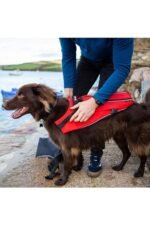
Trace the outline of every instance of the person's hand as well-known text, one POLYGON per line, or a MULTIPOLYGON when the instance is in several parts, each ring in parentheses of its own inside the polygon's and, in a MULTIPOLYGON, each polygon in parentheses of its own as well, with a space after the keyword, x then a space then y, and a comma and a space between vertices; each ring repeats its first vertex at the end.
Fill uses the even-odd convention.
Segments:
POLYGON ((94 113, 96 109, 99 106, 96 103, 94 98, 90 98, 90 99, 83 102, 81 102, 77 104, 72 107, 71 108, 71 109, 75 109, 78 108, 78 109, 73 115, 70 120, 71 121, 80 122, 78 121, 83 122, 84 122, 88 120, 94 113))
POLYGON ((74 96, 73 95, 73 88, 65 88, 64 91, 64 97, 67 98, 74 96))

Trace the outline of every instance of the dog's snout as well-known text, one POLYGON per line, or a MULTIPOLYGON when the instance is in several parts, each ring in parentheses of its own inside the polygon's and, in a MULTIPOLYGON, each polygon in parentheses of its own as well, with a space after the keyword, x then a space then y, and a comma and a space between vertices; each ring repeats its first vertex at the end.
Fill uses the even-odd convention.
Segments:
POLYGON ((5 109, 7 105, 7 101, 3 102, 4 103, 0 106, 4 109, 5 109))
POLYGON ((1 106, 2 109, 5 109, 5 105, 3 103, 1 106))

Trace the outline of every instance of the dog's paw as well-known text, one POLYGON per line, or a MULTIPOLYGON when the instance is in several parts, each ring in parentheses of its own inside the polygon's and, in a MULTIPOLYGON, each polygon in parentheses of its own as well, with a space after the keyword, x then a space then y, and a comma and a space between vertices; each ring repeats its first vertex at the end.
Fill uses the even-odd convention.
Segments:
POLYGON ((61 174, 57 172, 58 173, 54 173, 44 177, 46 178, 44 179, 51 180, 55 177, 61 174))
POLYGON ((144 173, 143 171, 138 171, 134 173, 134 177, 139 178, 139 177, 143 177, 144 173))
POLYGON ((51 180, 55 177, 51 175, 47 175, 49 176, 45 176, 45 179, 47 180, 51 180))
POLYGON ((75 166, 74 165, 72 169, 75 171, 80 171, 82 168, 82 166, 76 165, 75 166))
POLYGON ((56 186, 62 186, 66 184, 67 183, 67 179, 61 178, 60 178, 56 180, 55 183, 56 186))
POLYGON ((124 168, 120 165, 115 165, 117 166, 113 166, 112 169, 116 171, 119 171, 123 169, 124 168))

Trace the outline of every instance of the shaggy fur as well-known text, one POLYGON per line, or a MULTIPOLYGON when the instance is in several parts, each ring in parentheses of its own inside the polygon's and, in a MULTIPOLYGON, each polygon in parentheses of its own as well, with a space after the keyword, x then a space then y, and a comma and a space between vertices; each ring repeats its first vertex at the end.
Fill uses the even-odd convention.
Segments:
MULTIPOLYGON (((135 173, 135 177, 141 177, 144 173, 145 164, 147 157, 150 153, 150 103, 144 103, 140 104, 136 103, 131 106, 127 109, 119 113, 114 114, 90 126, 83 129, 64 134, 61 131, 54 123, 66 110, 68 106, 68 100, 62 97, 57 98, 55 92, 50 88, 44 85, 38 84, 29 84, 21 87, 14 98, 6 102, 3 106, 6 110, 18 110, 12 115, 15 119, 29 113, 37 120, 43 119, 45 128, 48 130, 49 135, 58 146, 62 149, 63 159, 63 168, 60 177, 55 183, 57 185, 64 185, 67 181, 73 167, 73 163, 75 159, 79 162, 75 169, 80 169, 82 166, 82 156, 81 151, 99 145, 105 141, 113 138, 123 153, 123 158, 119 165, 114 166, 113 169, 118 171, 123 169, 123 168, 130 156, 130 150, 132 150, 140 157, 140 165, 138 169, 135 173)), ((150 90, 146 97, 149 101, 150 90)))

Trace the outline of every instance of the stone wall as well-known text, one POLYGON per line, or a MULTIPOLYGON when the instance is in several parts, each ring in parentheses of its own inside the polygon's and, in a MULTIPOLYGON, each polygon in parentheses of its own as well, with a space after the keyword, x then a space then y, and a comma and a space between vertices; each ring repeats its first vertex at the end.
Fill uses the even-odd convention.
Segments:
POLYGON ((137 38, 136 40, 135 38, 134 45, 134 51, 132 60, 132 64, 131 73, 132 71, 132 70, 136 68, 143 67, 147 66, 150 67, 150 38, 137 38))
POLYGON ((150 38, 135 38, 134 41, 134 51, 132 59, 131 71, 128 77, 125 82, 120 88, 119 90, 128 91, 129 91, 130 93, 131 89, 129 82, 130 77, 133 72, 133 70, 138 68, 145 67, 150 67, 150 38))

